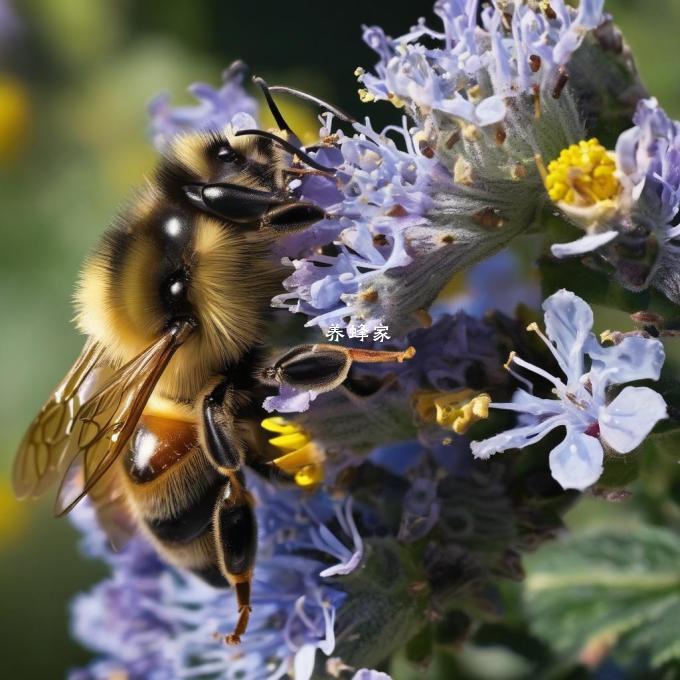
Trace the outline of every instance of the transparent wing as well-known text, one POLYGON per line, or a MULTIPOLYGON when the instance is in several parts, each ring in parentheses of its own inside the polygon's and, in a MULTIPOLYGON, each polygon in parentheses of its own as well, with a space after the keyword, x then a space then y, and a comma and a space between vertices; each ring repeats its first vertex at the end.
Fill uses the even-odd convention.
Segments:
POLYGON ((128 506, 119 477, 122 472, 120 466, 112 465, 93 487, 89 490, 88 495, 94 506, 98 523, 107 536, 112 549, 118 551, 122 549, 135 532, 136 524, 128 506))
POLYGON ((20 499, 39 496, 63 475, 66 464, 66 451, 77 413, 89 394, 106 380, 111 370, 101 363, 102 348, 89 340, 73 366, 51 395, 29 427, 20 445, 13 467, 13 485, 16 496, 20 499))
POLYGON ((140 355, 117 371, 100 389, 81 405, 74 417, 74 426, 69 435, 64 455, 68 464, 58 492, 54 510, 56 516, 60 516, 68 512, 90 491, 96 496, 98 490, 93 488, 107 471, 125 447, 159 378, 176 350, 192 330, 188 323, 170 330, 140 355))

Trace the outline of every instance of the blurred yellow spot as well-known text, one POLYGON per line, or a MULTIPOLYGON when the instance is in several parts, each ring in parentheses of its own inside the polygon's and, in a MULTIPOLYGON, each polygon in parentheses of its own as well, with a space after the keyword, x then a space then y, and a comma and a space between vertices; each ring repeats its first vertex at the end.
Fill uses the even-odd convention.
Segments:
POLYGON ((491 399, 489 395, 485 393, 479 394, 468 388, 445 393, 437 391, 424 391, 416 392, 413 398, 413 405, 419 417, 426 422, 435 422, 441 426, 449 428, 457 434, 464 434, 475 422, 488 417, 488 410, 491 399))
POLYGON ((459 271, 453 275, 444 288, 440 292, 437 298, 437 301, 445 301, 460 295, 464 295, 466 292, 466 277, 469 272, 463 271, 459 271))
POLYGON ((593 137, 588 140, 583 140, 562 150, 558 158, 549 163, 545 180, 545 185, 551 199, 556 202, 561 202, 580 207, 590 206, 602 201, 614 198, 619 191, 620 185, 615 175, 616 167, 614 157, 593 137))
POLYGON ((27 512, 26 505, 20 503, 16 500, 9 481, 4 476, 0 478, 0 548, 12 542, 20 535, 27 520, 27 512))
POLYGON ((308 434, 298 425, 281 417, 272 417, 264 419, 261 423, 262 428, 279 435, 268 440, 271 445, 282 451, 283 455, 275 458, 272 462, 285 472, 295 476, 295 482, 300 486, 309 486, 321 483, 324 478, 324 465, 325 455, 322 449, 312 442, 308 434))
POLYGON ((0 163, 4 164, 12 160, 17 156, 23 145, 28 131, 30 112, 30 106, 28 96, 25 88, 19 81, 5 74, 0 74, 0 163))

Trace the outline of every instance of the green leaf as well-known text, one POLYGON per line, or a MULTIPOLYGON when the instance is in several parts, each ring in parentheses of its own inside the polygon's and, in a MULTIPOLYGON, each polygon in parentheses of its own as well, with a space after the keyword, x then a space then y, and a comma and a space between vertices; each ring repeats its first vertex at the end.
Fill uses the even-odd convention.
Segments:
POLYGON ((680 657, 680 541, 676 535, 664 529, 640 526, 572 537, 562 542, 545 547, 526 561, 528 575, 525 584, 525 599, 531 627, 534 633, 548 642, 559 652, 580 657, 583 662, 593 666, 610 653, 623 663, 643 657, 653 669, 680 657))
POLYGON ((638 478, 639 474, 639 452, 635 451, 625 455, 619 454, 611 454, 605 456, 603 473, 597 483, 599 487, 606 488, 622 488, 628 485, 638 478))

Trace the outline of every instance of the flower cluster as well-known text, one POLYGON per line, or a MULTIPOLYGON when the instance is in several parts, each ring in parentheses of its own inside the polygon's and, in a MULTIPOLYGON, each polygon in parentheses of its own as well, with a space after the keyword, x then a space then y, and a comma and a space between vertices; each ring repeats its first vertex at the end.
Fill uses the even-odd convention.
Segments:
POLYGON ((501 122, 509 115, 512 104, 508 99, 522 96, 536 88, 556 93, 565 83, 563 69, 588 32, 603 23, 603 0, 584 0, 576 11, 560 0, 547 5, 497 1, 483 8, 478 0, 440 0, 435 5, 435 12, 441 20, 444 30, 440 32, 428 28, 423 20, 407 34, 396 39, 389 39, 379 27, 365 28, 364 40, 380 56, 375 75, 358 70, 359 79, 366 89, 360 93, 364 101, 387 100, 398 106, 407 106, 415 121, 434 111, 477 126, 486 126, 501 122), (437 47, 429 48, 419 41, 422 37, 436 42, 437 47))
MULTIPOLYGON (((643 99, 639 103, 633 119, 635 126, 620 134, 614 152, 608 152, 608 164, 614 168, 612 189, 605 195, 598 196, 585 207, 576 205, 568 196, 554 197, 565 214, 586 231, 587 235, 571 243, 553 245, 553 254, 559 257, 571 256, 596 251, 613 266, 617 280, 628 289, 638 291, 653 285, 674 302, 680 302, 679 231, 676 224, 680 203, 680 123, 670 119, 654 99, 643 99)), ((569 165, 575 182, 589 175, 589 170, 574 171, 575 163, 569 165)))
POLYGON ((218 90, 205 83, 195 83, 189 87, 189 92, 198 100, 198 104, 192 106, 174 107, 170 106, 170 96, 167 92, 159 94, 150 102, 148 109, 151 119, 150 134, 154 147, 162 152, 173 137, 184 132, 221 130, 230 124, 235 130, 256 127, 255 120, 258 110, 256 100, 247 94, 242 86, 247 67, 241 62, 236 62, 223 72, 223 84, 218 90))
MULTIPOLYGON (((585 0, 576 11, 561 1, 549 4, 496 2, 482 8, 477 1, 440 1, 434 6, 444 31, 434 31, 422 21, 405 35, 392 40, 378 27, 365 28, 364 39, 380 58, 373 73, 358 69, 362 101, 387 100, 408 114, 401 124, 389 126, 379 135, 367 124, 355 126, 354 137, 335 136, 341 154, 335 186, 341 191, 337 202, 328 208, 328 217, 313 246, 332 244, 331 253, 308 250, 291 259, 294 273, 283 283, 288 292, 275 298, 274 304, 309 316, 308 326, 364 323, 372 327, 384 323, 402 333, 420 324, 423 315, 452 274, 493 254, 535 224, 548 199, 541 176, 542 159, 555 159, 563 149, 585 138, 587 120, 579 112, 579 101, 588 88, 570 80, 571 62, 578 71, 580 47, 605 52, 592 33, 606 24, 601 0, 585 0), (401 148, 388 136, 395 133, 401 148)), ((320 136, 324 140, 332 136, 327 125, 320 136)), ((307 191, 304 197, 317 201, 315 191, 307 191)))
MULTIPOLYGON (((255 497, 261 539, 253 587, 253 611, 248 632, 239 649, 227 647, 212 634, 231 629, 235 618, 232 593, 211 588, 192 576, 164 564, 142 536, 135 536, 120 552, 111 552, 88 504, 73 515, 86 537, 86 551, 108 562, 113 574, 74 602, 74 635, 101 657, 85 669, 72 672, 73 679, 104 678, 121 671, 131 678, 165 678, 188 674, 231 678, 292 676, 304 680, 324 666, 327 671, 374 666, 416 633, 431 608, 433 618, 468 598, 472 607, 493 607, 496 591, 477 588, 494 574, 518 578, 518 552, 550 537, 559 525, 527 519, 524 503, 536 504, 536 497, 521 499, 510 493, 506 466, 474 466, 465 440, 445 442, 447 424, 426 417, 420 403, 459 394, 469 384, 501 396, 509 393, 496 332, 511 320, 482 321, 461 313, 441 318, 429 331, 415 331, 407 340, 418 346, 417 362, 400 364, 396 375, 379 363, 355 372, 347 388, 320 396, 296 426, 286 426, 281 419, 265 425, 277 435, 271 442, 286 452, 279 460, 283 468, 296 447, 309 446, 310 437, 327 452, 327 490, 281 487, 248 474, 248 484, 255 497), (423 557, 420 540, 427 540, 427 551, 423 557)), ((549 493, 545 503, 565 502, 549 493)), ((472 394, 458 398, 469 403, 472 394)))
MULTIPOLYGON (((119 553, 111 553, 88 505, 75 514, 90 553, 107 561, 113 575, 74 602, 74 635, 101 657, 72 678, 144 677, 307 678, 323 675, 361 680, 389 680, 377 667, 429 625, 433 640, 445 615, 493 610, 499 600, 493 577, 522 578, 520 554, 551 537, 560 525, 559 515, 580 492, 598 483, 609 460, 632 453, 672 411, 668 394, 637 381, 659 381, 666 353, 656 328, 607 335, 601 344, 593 334, 593 311, 583 299, 564 289, 544 301, 545 334, 527 308, 514 310, 518 301, 535 303, 538 295, 511 254, 496 254, 516 238, 538 229, 554 209, 586 234, 573 243, 551 244, 556 258, 596 251, 613 267, 618 282, 634 291, 653 285, 680 302, 676 222, 680 203, 680 125, 670 120, 652 99, 642 99, 634 63, 599 0, 582 0, 576 9, 561 0, 437 0, 438 31, 423 21, 395 40, 375 26, 364 29, 364 41, 379 55, 374 71, 357 70, 362 102, 388 101, 404 114, 399 122, 378 132, 368 118, 343 132, 332 112, 321 115, 319 142, 305 152, 327 168, 291 172, 290 194, 323 207, 325 218, 303 231, 282 235, 273 248, 290 270, 271 305, 299 313, 314 331, 360 326, 365 334, 346 349, 371 350, 370 333, 388 325, 392 338, 373 349, 392 350, 402 363, 354 363, 343 384, 331 392, 298 391, 286 386, 263 402, 264 411, 295 414, 261 421, 281 455, 272 462, 293 476, 297 486, 266 482, 249 472, 260 532, 250 627, 239 649, 226 647, 212 636, 234 625, 233 593, 214 589, 162 562, 142 536, 135 537, 119 553), (637 104, 633 128, 622 133, 613 152, 593 137, 611 102, 628 117, 637 104), (476 263, 462 295, 437 298, 455 273, 476 263), (503 411, 517 414, 517 424, 504 428, 503 411), (547 435, 559 428, 565 435, 556 446, 547 435), (519 456, 491 456, 516 448, 519 456)), ((150 105, 152 142, 161 152, 173 137, 186 132, 256 127, 257 103, 243 89, 243 66, 238 63, 225 72, 223 87, 192 86, 197 106, 175 108, 163 94, 150 105)))
POLYGON ((104 533, 97 527, 93 506, 84 505, 73 515, 77 525, 86 536, 85 551, 91 556, 103 558, 112 569, 112 576, 75 600, 73 612, 74 636, 102 656, 90 667, 72 673, 72 679, 109 678, 115 671, 131 678, 174 678, 189 673, 199 676, 209 675, 227 678, 256 677, 278 678, 294 671, 295 678, 311 678, 317 649, 329 657, 335 648, 335 615, 346 597, 342 590, 326 580, 328 576, 351 573, 361 563, 363 544, 354 523, 351 498, 336 506, 322 495, 305 498, 299 490, 276 490, 251 476, 250 487, 255 495, 261 532, 258 563, 253 586, 253 608, 246 647, 227 647, 215 633, 228 631, 235 622, 236 612, 231 591, 214 589, 193 576, 165 565, 145 538, 136 536, 118 553, 108 547, 104 533), (344 540, 351 540, 350 550, 324 525, 337 518, 344 540))

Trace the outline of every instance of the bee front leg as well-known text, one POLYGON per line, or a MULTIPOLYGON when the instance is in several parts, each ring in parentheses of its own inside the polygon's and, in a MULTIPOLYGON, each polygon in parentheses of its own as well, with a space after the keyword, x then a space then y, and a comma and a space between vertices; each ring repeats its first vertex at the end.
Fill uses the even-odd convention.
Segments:
POLYGON ((262 226, 269 227, 278 232, 282 233, 300 231, 325 218, 326 214, 324 209, 313 203, 305 201, 295 200, 291 200, 280 205, 269 209, 264 215, 262 221, 262 226))
POLYGON ((235 590, 238 604, 238 617, 233 632, 223 637, 226 643, 232 645, 239 644, 242 636, 246 631, 251 611, 251 582, 257 547, 257 525, 251 497, 239 479, 241 475, 229 475, 229 479, 217 501, 213 521, 216 552, 220 570, 235 590))
POLYGON ((201 185, 188 185, 183 188, 186 196, 189 201, 204 211, 212 213, 225 220, 241 224, 256 224, 260 222, 267 211, 273 207, 283 204, 285 200, 275 193, 255 189, 231 183, 216 183, 201 185))
POLYGON ((402 351, 384 351, 357 349, 328 344, 314 344, 295 347, 282 356, 271 366, 264 369, 260 377, 264 383, 274 385, 285 385, 298 390, 311 390, 320 393, 335 389, 346 379, 353 362, 367 363, 388 362, 401 362, 414 356, 415 350, 412 346, 402 351))

